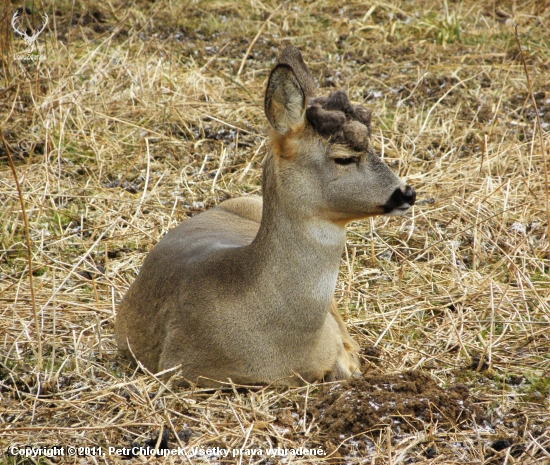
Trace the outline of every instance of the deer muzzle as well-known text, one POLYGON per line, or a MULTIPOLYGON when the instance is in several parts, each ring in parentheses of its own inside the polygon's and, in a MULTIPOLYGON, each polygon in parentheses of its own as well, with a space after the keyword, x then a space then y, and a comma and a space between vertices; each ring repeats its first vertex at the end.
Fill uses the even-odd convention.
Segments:
POLYGON ((405 214, 415 202, 416 198, 416 192, 408 185, 403 186, 395 189, 389 199, 383 207, 384 215, 389 216, 400 216, 405 214))

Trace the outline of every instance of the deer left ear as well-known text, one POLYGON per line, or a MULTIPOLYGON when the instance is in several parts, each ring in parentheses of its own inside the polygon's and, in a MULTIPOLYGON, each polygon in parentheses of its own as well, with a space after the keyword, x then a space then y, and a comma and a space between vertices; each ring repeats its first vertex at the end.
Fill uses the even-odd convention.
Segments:
POLYGON ((308 98, 313 94, 313 81, 299 51, 293 47, 287 47, 280 54, 277 65, 271 72, 267 86, 264 105, 266 117, 272 126, 279 134, 284 135, 303 126, 305 122, 305 110, 307 106, 308 98))
POLYGON ((290 131, 294 130, 303 125, 305 119, 306 97, 291 67, 285 64, 278 64, 271 73, 266 91, 265 102, 265 110, 266 116, 271 125, 279 134, 284 135, 290 131))

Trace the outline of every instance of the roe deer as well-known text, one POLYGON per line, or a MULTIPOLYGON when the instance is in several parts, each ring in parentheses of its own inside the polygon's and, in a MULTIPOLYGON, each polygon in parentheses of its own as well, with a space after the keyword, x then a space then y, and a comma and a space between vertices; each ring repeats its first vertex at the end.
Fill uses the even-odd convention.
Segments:
POLYGON ((291 46, 282 51, 269 77, 265 98, 265 114, 271 126, 270 150, 263 167, 263 200, 252 196, 232 199, 185 221, 167 234, 148 255, 137 278, 122 300, 116 320, 116 341, 122 353, 137 358, 149 371, 156 372, 179 366, 184 379, 204 386, 219 385, 216 381, 244 384, 273 384, 293 386, 317 380, 338 380, 360 375, 358 345, 350 336, 338 312, 333 296, 346 237, 345 223, 377 215, 403 215, 414 203, 416 195, 375 153, 370 143, 371 117, 368 109, 352 105, 344 92, 338 91, 325 98, 312 99, 313 81, 299 51, 291 46))

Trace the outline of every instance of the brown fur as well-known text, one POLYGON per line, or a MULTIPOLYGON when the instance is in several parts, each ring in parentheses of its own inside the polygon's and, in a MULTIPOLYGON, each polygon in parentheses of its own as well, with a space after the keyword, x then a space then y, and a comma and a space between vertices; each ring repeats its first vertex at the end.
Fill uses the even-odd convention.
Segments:
POLYGON ((350 104, 344 93, 314 103, 317 120, 306 117, 307 102, 313 94, 312 80, 298 50, 290 47, 283 51, 269 78, 265 99, 265 113, 273 129, 270 152, 264 164, 263 181, 263 199, 252 196, 228 200, 184 222, 168 233, 147 256, 139 274, 120 304, 115 323, 116 343, 123 354, 132 354, 153 373, 179 366, 183 376, 192 382, 209 385, 230 380, 236 383, 298 385, 305 381, 345 379, 360 373, 357 344, 348 333, 333 298, 345 237, 344 223, 386 212, 402 214, 415 202, 411 191, 376 155, 368 143, 367 113, 350 104), (326 119, 344 121, 340 129, 343 142, 336 143, 317 129, 325 126, 323 112, 331 113, 326 119))

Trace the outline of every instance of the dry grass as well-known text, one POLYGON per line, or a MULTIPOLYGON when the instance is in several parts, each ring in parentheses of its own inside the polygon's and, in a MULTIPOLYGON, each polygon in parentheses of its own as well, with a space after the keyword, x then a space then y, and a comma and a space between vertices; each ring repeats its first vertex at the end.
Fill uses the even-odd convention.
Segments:
MULTIPOLYGON (((0 125, 7 145, 0 149, 0 455, 5 463, 50 463, 46 458, 26 460, 7 457, 8 445, 122 447, 170 432, 170 446, 218 446, 224 448, 323 447, 330 457, 261 458, 204 458, 209 463, 447 463, 536 464, 550 462, 550 298, 548 216, 543 156, 534 111, 512 26, 517 22, 547 148, 550 119, 550 10, 545 2, 451 2, 354 2, 337 7, 327 0, 289 2, 272 14, 277 2, 243 1, 135 2, 33 1, 34 13, 48 12, 51 22, 36 43, 47 59, 38 63, 13 60, 26 46, 13 35, 9 22, 17 4, 1 6, 0 125), (117 358, 113 335, 115 306, 135 276, 147 251, 176 223, 229 197, 258 192, 267 131, 261 103, 265 81, 280 46, 291 43, 301 48, 324 93, 343 87, 355 101, 368 103, 374 115, 374 141, 387 162, 418 191, 419 201, 410 217, 351 224, 337 291, 340 307, 356 339, 378 357, 364 357, 368 374, 422 369, 443 385, 464 382, 485 417, 466 428, 444 429, 432 424, 414 434, 385 433, 351 438, 369 443, 370 456, 333 450, 309 407, 315 400, 317 386, 298 389, 213 392, 186 390, 133 370, 117 358), (28 216, 39 332, 34 322, 21 206, 6 151, 14 157, 28 216), (507 439, 513 446, 494 452, 498 439, 507 439), (40 339, 42 364, 38 367, 40 339)), ((63 458, 62 463, 127 463, 118 457, 63 458)), ((202 458, 173 457, 177 463, 201 463, 202 458)))

